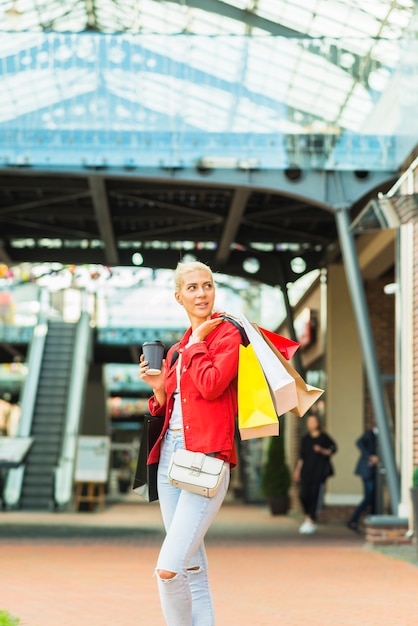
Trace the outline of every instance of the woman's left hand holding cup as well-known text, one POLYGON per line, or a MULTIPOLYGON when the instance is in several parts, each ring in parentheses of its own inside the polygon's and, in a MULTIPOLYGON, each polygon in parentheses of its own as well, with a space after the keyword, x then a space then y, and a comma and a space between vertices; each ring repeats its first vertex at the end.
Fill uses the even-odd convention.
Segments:
POLYGON ((139 363, 140 369, 140 378, 145 382, 152 387, 154 394, 160 405, 162 405, 165 403, 166 395, 164 384, 164 378, 166 366, 166 362, 164 358, 162 361, 161 372, 158 374, 147 374, 148 367, 148 363, 145 359, 143 354, 141 354, 139 363))

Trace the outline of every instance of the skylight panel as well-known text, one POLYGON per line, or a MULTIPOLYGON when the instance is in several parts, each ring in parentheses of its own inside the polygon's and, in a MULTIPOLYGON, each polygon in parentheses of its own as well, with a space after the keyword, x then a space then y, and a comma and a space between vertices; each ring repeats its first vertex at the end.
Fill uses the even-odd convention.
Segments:
POLYGON ((222 34, 245 34, 245 23, 225 17, 214 13, 210 13, 199 9, 194 9, 191 15, 190 25, 190 29, 193 33, 205 35, 222 34))
MULTIPOLYGON (((1 38, 0 54, 0 58, 6 58, 12 55, 16 59, 19 52, 25 52, 41 46, 44 41, 44 35, 41 33, 14 33, 12 38, 7 36, 1 38)), ((5 66, 2 71, 6 71, 5 66)))
POLYGON ((359 7, 365 11, 375 16, 379 21, 388 23, 392 22, 398 22, 399 16, 404 15, 407 17, 407 21, 404 25, 406 26, 412 16, 412 12, 416 7, 416 0, 396 0, 396 2, 392 2, 389 0, 365 0, 364 2, 357 0, 359 7))
POLYGON ((284 102, 285 101, 286 93, 291 77, 291 73, 285 68, 273 67, 271 72, 265 74, 260 71, 260 67, 256 64, 253 68, 249 64, 243 83, 246 88, 250 91, 257 94, 264 94, 269 98, 284 102))
MULTIPOLYGON (((0 79, 0 89, 4 106, 0 110, 0 121, 3 122, 43 108, 49 108, 65 99, 71 98, 79 94, 94 90, 95 86, 95 79, 91 72, 75 68, 70 70, 62 70, 58 73, 50 69, 38 70, 30 70, 0 79)), ((65 119, 61 122, 65 126, 65 119)))
POLYGON ((372 58, 389 67, 394 68, 398 63, 400 55, 400 51, 399 44, 393 41, 377 41, 374 45, 371 51, 371 56, 372 58))
POLYGON ((279 123, 282 116, 278 116, 277 111, 262 105, 259 105, 246 98, 242 98, 239 102, 236 113, 234 116, 231 131, 236 132, 277 132, 279 123))
MULTIPOLYGON (((17 7, 21 14, 17 16, 11 16, 6 13, 4 27, 7 29, 23 31, 24 30, 38 30, 55 28, 55 21, 61 19, 65 19, 67 24, 67 31, 69 28, 68 24, 72 23, 77 31, 85 28, 86 20, 85 4, 79 0, 69 0, 64 3, 57 0, 38 0, 36 3, 31 0, 18 0, 17 7)), ((11 2, 2 1, 0 7, 0 11, 10 9, 11 2)))
MULTIPOLYGON (((190 123, 190 119, 195 120, 194 125, 197 119, 206 119, 207 124, 219 132, 227 130, 226 123, 230 113, 230 108, 234 100, 232 95, 216 88, 205 85, 196 85, 182 80, 151 73, 142 75, 139 84, 135 85, 131 83, 129 74, 119 73, 107 73, 106 78, 113 93, 119 97, 137 102, 141 107, 177 118, 177 125, 181 119, 190 123)), ((205 124, 199 124, 199 127, 205 128, 205 124)), ((168 130, 162 127, 158 130, 168 130)))
POLYGON ((374 41, 368 37, 360 37, 358 29, 354 28, 349 28, 345 25, 344 32, 344 37, 340 38, 338 43, 339 47, 346 50, 358 55, 362 57, 366 57, 369 53, 371 47, 374 43, 374 41))
POLYGON ((355 9, 361 12, 367 13, 374 16, 380 20, 384 20, 386 17, 390 8, 393 3, 386 0, 351 0, 352 4, 354 5, 355 9))
POLYGON ((377 36, 379 32, 381 23, 377 18, 363 11, 353 12, 348 15, 345 26, 344 32, 344 36, 347 35, 350 31, 357 34, 357 38, 362 33, 371 37, 377 36))
MULTIPOLYGON (((294 29, 303 33, 307 32, 311 23, 312 17, 311 2, 310 7, 306 8, 299 6, 296 4, 286 2, 282 9, 280 22, 284 25, 294 29)), ((269 17, 266 14, 265 17, 269 17)))
POLYGON ((86 8, 85 3, 78 0, 73 0, 72 2, 64 3, 55 1, 51 2, 46 0, 41 8, 39 1, 37 8, 37 17, 45 29, 50 30, 80 31, 85 29, 87 22, 86 8))
POLYGON ((201 100, 199 100, 194 103, 195 104, 194 108, 189 108, 185 113, 185 121, 189 124, 203 131, 210 132, 221 132, 229 130, 227 122, 229 117, 225 112, 212 108, 208 102, 201 100))
POLYGON ((339 122, 345 127, 358 132, 367 115, 371 109, 372 105, 371 99, 365 91, 360 85, 356 85, 352 93, 349 97, 345 107, 341 114, 339 122))
MULTIPOLYGON (((187 28, 189 10, 186 6, 178 5, 174 5, 171 3, 163 3, 164 11, 162 17, 162 27, 156 32, 173 33, 179 33, 184 32, 187 28)), ((141 25, 141 17, 140 19, 140 27, 141 25)))
POLYGON ((135 72, 140 66, 146 62, 147 57, 151 58, 159 56, 166 57, 175 62, 181 62, 188 57, 192 39, 186 36, 179 35, 159 36, 148 34, 143 34, 140 39, 133 35, 132 43, 136 52, 130 57, 131 63, 135 64, 135 72))
POLYGON ((140 30, 141 32, 156 33, 167 33, 174 32, 174 30, 171 23, 169 24, 165 22, 155 15, 147 15, 144 13, 142 13, 140 23, 141 23, 140 30))
POLYGON ((338 0, 321 0, 315 3, 315 14, 323 17, 329 20, 334 22, 336 26, 345 23, 349 14, 353 10, 349 2, 341 2, 338 0))
MULTIPOLYGON (((227 39, 215 39, 191 39, 187 58, 188 66, 195 69, 199 73, 213 76, 221 79, 235 82, 240 77, 240 68, 242 64, 242 51, 239 47, 231 46, 227 39)), ((240 43, 244 46, 244 41, 240 43)))
POLYGON ((144 33, 161 33, 165 34, 172 33, 179 33, 184 31, 188 22, 188 7, 162 2, 155 2, 155 0, 142 0, 138 6, 139 6, 135 20, 131 27, 133 31, 137 30, 144 33))
POLYGON ((344 29, 344 25, 340 21, 336 21, 331 18, 319 15, 316 15, 313 19, 311 25, 309 29, 309 33, 315 36, 340 37, 343 33, 344 29))
POLYGON ((281 0, 259 0, 257 3, 257 14, 273 21, 281 22, 280 18, 285 7, 286 3, 281 0))

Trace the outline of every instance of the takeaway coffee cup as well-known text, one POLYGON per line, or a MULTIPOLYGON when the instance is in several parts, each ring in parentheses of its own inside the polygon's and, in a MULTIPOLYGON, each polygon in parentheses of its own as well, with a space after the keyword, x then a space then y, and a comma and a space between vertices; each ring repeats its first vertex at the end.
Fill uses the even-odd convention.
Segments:
POLYGON ((152 375, 158 375, 161 371, 162 361, 164 354, 165 349, 165 345, 159 340, 154 340, 156 341, 144 342, 142 346, 142 351, 144 356, 144 360, 148 362, 148 366, 149 368, 146 373, 152 375))

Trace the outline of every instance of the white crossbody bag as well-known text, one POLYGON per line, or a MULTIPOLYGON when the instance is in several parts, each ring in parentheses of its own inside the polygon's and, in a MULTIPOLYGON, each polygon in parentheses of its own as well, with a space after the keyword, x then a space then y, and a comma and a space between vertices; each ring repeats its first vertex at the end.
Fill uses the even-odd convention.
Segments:
POLYGON ((178 449, 173 454, 169 465, 168 478, 169 483, 179 488, 187 490, 206 497, 213 497, 217 492, 222 483, 227 469, 227 465, 223 460, 197 452, 193 452, 183 449, 178 449))

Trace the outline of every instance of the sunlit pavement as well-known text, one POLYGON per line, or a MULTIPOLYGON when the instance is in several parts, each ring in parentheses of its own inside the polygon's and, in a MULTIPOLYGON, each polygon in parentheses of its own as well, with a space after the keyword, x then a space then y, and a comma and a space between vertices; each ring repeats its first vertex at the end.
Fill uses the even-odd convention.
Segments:
MULTIPOLYGON (((298 626, 354 625, 371 626, 416 626, 418 622, 418 567, 399 557, 399 551, 390 556, 367 547, 362 536, 351 532, 341 524, 322 524, 315 535, 306 536, 298 533, 300 520, 293 517, 272 517, 265 506, 225 504, 209 532, 206 541, 216 613, 216 626, 261 626, 265 625, 298 626)), ((153 571, 163 533, 158 504, 144 504, 135 494, 107 506, 104 512, 52 513, 0 512, 0 607, 21 618, 21 626, 163 626, 153 571)))

